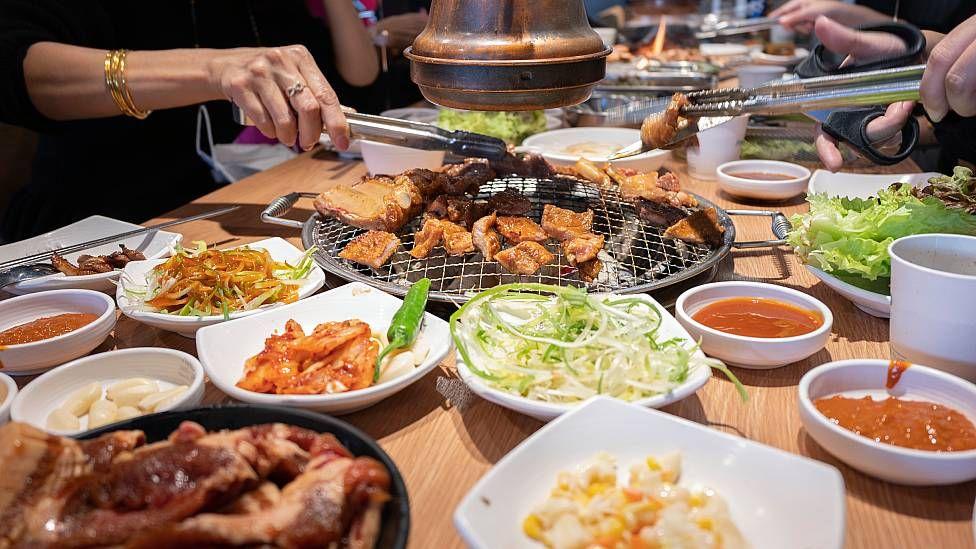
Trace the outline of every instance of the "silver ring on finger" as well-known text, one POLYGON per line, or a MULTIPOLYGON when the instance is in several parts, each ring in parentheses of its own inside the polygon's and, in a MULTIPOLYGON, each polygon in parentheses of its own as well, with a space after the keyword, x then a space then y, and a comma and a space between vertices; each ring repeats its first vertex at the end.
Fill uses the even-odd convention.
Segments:
POLYGON ((297 80, 285 90, 288 97, 293 97, 302 92, 305 88, 305 84, 299 80, 297 80))

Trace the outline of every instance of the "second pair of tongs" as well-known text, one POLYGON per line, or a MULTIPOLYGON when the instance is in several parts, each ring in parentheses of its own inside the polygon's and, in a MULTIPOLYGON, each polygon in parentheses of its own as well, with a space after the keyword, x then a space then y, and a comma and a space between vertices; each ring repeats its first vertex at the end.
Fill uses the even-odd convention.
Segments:
MULTIPOLYGON (((774 81, 751 89, 735 88, 696 91, 686 94, 690 104, 680 109, 680 124, 674 136, 664 147, 675 144, 705 129, 711 128, 744 114, 770 115, 800 113, 840 107, 856 107, 868 105, 884 105, 900 101, 917 100, 920 81, 926 65, 911 66, 800 79, 774 81)), ((667 108, 668 101, 655 100, 634 102, 609 115, 615 122, 636 123, 667 108)), ((639 141, 619 151, 609 159, 617 159, 635 155, 653 148, 639 141)))

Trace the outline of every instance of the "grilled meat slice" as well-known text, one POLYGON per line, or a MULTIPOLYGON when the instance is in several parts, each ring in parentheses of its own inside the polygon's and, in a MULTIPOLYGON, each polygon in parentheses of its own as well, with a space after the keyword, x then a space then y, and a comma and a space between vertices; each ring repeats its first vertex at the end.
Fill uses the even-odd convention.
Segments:
POLYGON ((666 229, 663 236, 677 239, 694 244, 707 244, 713 246, 722 245, 725 228, 719 223, 717 213, 714 208, 707 208, 695 212, 666 229))
POLYGON ((497 253, 501 248, 501 241, 498 234, 494 229, 497 217, 495 212, 481 218, 473 224, 472 233, 473 244, 482 254, 486 260, 492 260, 497 253))
POLYGON ((85 269, 75 265, 62 256, 56 253, 53 253, 51 259, 52 265, 60 272, 68 276, 80 276, 85 275, 98 274, 98 271, 90 269, 85 269))
POLYGON ((505 269, 513 274, 530 275, 535 273, 544 266, 552 262, 555 256, 539 243, 531 241, 524 241, 512 247, 503 250, 496 253, 494 259, 505 269))
POLYGON ((551 178, 555 173, 554 169, 545 160, 542 156, 537 153, 519 154, 509 151, 504 157, 498 160, 491 161, 491 167, 499 176, 514 175, 523 177, 540 178, 551 178))
POLYGON ((590 283, 598 278, 603 266, 602 262, 598 259, 595 258, 581 263, 577 266, 580 278, 583 282, 590 283))
POLYGON ((466 227, 471 227, 473 222, 484 215, 484 202, 475 201, 465 196, 457 195, 446 195, 442 194, 435 199, 427 208, 425 215, 448 221, 466 227))
POLYGON ((122 254, 126 256, 130 261, 145 260, 146 258, 144 254, 138 250, 128 249, 124 244, 120 244, 122 254))
POLYGON ((352 226, 370 230, 382 230, 388 232, 396 232, 408 221, 419 213, 423 200, 419 189, 406 177, 401 175, 394 179, 386 177, 368 177, 351 186, 337 185, 323 192, 316 198, 314 203, 317 210, 322 215, 335 217, 352 226))
POLYGON ((494 211, 499 214, 510 216, 524 216, 532 210, 532 202, 522 194, 517 188, 509 187, 495 194, 488 198, 488 211, 494 211))
POLYGON ((664 228, 669 227, 689 215, 684 209, 665 203, 651 201, 643 198, 637 198, 634 204, 636 208, 639 218, 643 221, 653 226, 664 228))
POLYGON ((542 228, 550 237, 561 241, 573 238, 589 232, 592 227, 594 212, 588 208, 585 212, 577 212, 555 206, 551 204, 545 204, 542 216, 542 228))
POLYGON ((667 191, 677 192, 681 190, 680 181, 675 173, 670 171, 668 171, 662 174, 658 174, 657 186, 667 191))
POLYGON ((444 173, 437 171, 421 168, 415 168, 402 173, 401 176, 410 180, 417 188, 425 201, 431 200, 444 192, 445 187, 448 182, 448 176, 444 173))
POLYGON ((547 240, 548 236, 541 226, 534 221, 525 217, 509 216, 498 216, 496 219, 496 226, 499 233, 510 243, 518 243, 527 241, 542 242, 547 240))
POLYGON ((689 122, 680 112, 681 108, 691 103, 683 93, 675 93, 664 111, 650 115, 643 122, 641 128, 641 139, 645 147, 652 149, 658 149, 670 144, 679 130, 689 122))
POLYGON ((443 171, 447 177, 443 189, 448 194, 477 194, 481 185, 489 181, 495 177, 495 172, 486 159, 476 158, 468 158, 461 163, 447 166, 443 171))
POLYGON ((619 187, 619 191, 622 197, 629 200, 636 200, 640 198, 650 201, 669 204, 676 207, 694 207, 699 204, 694 197, 681 190, 673 191, 661 187, 662 183, 670 188, 677 187, 677 178, 670 172, 664 176, 659 178, 655 172, 626 177, 619 187))
POLYGON ((449 255, 456 256, 464 255, 475 250, 472 234, 464 228, 449 221, 442 220, 441 222, 443 236, 442 237, 442 243, 446 251, 449 255))
POLYGON ((561 245, 565 256, 570 264, 575 266, 581 263, 589 261, 596 258, 598 253, 604 247, 604 236, 591 233, 584 233, 563 241, 561 245))
POLYGON ((395 252, 401 241, 394 234, 382 231, 371 230, 358 236, 347 244, 337 255, 342 258, 377 269, 387 262, 395 252))
POLYGON ((414 238, 414 245, 410 252, 411 256, 418 259, 427 258, 434 248, 441 242, 443 234, 443 228, 440 220, 432 217, 424 218, 424 222, 420 230, 415 233, 414 238))
POLYGON ((109 262, 109 256, 101 256, 81 255, 78 259, 78 268, 84 270, 93 271, 99 273, 111 272, 115 269, 109 262))

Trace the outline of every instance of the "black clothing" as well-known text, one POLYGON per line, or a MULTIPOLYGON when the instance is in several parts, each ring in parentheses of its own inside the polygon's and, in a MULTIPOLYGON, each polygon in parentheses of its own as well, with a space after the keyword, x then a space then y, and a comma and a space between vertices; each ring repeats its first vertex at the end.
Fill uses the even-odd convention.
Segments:
POLYGON ((896 5, 898 5, 898 18, 913 24, 921 29, 947 33, 971 16, 976 14, 976 1, 972 0, 901 0, 897 3, 893 0, 857 0, 857 4, 865 6, 885 14, 894 15, 896 5))
MULTIPOLYGON (((32 236, 96 213, 138 223, 186 203, 217 188, 207 165, 196 155, 194 138, 197 106, 157 111, 142 121, 123 116, 101 119, 60 122, 43 117, 31 103, 24 82, 23 61, 29 47, 36 42, 49 41, 102 49, 154 50, 198 47, 219 48, 290 45, 298 42, 308 48, 343 102, 356 108, 357 90, 345 84, 336 71, 329 30, 308 13, 303 0, 199 0, 160 2, 136 2, 115 0, 0 0, 0 121, 33 129, 42 133, 30 183, 15 195, 0 224, 0 236, 8 241, 32 236)), ((230 118, 230 102, 220 101, 209 105, 216 142, 230 142, 241 129, 230 118)))

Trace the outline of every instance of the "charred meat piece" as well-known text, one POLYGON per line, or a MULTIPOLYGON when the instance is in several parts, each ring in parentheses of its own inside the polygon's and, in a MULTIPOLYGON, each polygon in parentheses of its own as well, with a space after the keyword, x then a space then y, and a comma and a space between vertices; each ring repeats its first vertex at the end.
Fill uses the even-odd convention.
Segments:
POLYGON ((99 256, 81 255, 78 259, 78 265, 79 269, 101 273, 109 272, 115 269, 113 267, 109 262, 109 256, 99 256))
POLYGON ((578 269, 580 280, 589 283, 597 279, 603 266, 602 262, 598 259, 595 258, 588 261, 580 263, 577 267, 578 269))
POLYGON ((338 255, 342 258, 377 269, 387 262, 401 242, 393 233, 372 230, 358 236, 347 244, 338 255))
POLYGON ((145 260, 146 258, 144 254, 138 250, 128 249, 124 244, 120 244, 121 251, 130 261, 145 260))
POLYGON ((535 273, 544 266, 553 261, 554 255, 539 243, 531 241, 524 241, 512 247, 503 250, 496 253, 494 259, 505 269, 512 274, 530 275, 535 273))
POLYGON ((681 108, 691 103, 683 93, 675 93, 664 111, 650 115, 643 122, 641 128, 641 139, 644 146, 649 149, 657 149, 669 145, 675 137, 680 128, 688 124, 688 120, 680 112, 681 108))
POLYGON ((551 204, 545 204, 542 216, 542 228, 550 237, 561 241, 573 238, 589 232, 592 227, 594 213, 589 208, 584 212, 577 212, 555 206, 551 204))
POLYGON ((510 187, 492 195, 488 200, 488 211, 494 211, 499 214, 510 216, 520 216, 525 215, 532 210, 532 202, 524 196, 522 192, 515 188, 510 187))
POLYGON ((676 176, 670 172, 661 177, 655 172, 650 172, 627 177, 620 182, 619 191, 622 197, 629 200, 634 200, 641 198, 655 202, 669 204, 676 207, 694 207, 698 205, 697 201, 692 195, 680 190, 676 176), (678 188, 679 190, 668 190, 662 186, 670 188, 678 188))
POLYGON ((337 218, 352 226, 365 229, 392 232, 399 230, 405 223, 419 213, 423 200, 419 190, 407 177, 401 175, 394 179, 386 177, 367 177, 352 186, 337 185, 323 192, 316 198, 314 203, 318 212, 323 215, 337 218))
POLYGON ((426 258, 441 241, 443 234, 443 230, 441 220, 431 217, 425 219, 420 230, 415 233, 414 238, 414 245, 410 252, 411 256, 418 259, 426 258))
POLYGON ((484 202, 475 201, 465 196, 457 195, 446 195, 442 194, 435 199, 428 207, 426 211, 426 215, 435 217, 439 219, 446 220, 459 225, 470 228, 476 220, 484 215, 484 202))
POLYGON ((720 246, 723 242, 723 235, 726 229, 719 223, 717 213, 714 208, 707 208, 693 213, 688 217, 677 222, 665 230, 664 236, 678 239, 693 244, 707 244, 713 246, 720 246))
POLYGON ((65 258, 56 253, 53 253, 51 259, 52 265, 59 271, 68 276, 80 276, 85 275, 98 274, 98 271, 90 269, 84 269, 73 264, 65 258))
POLYGON ((499 233, 510 243, 518 243, 527 241, 540 242, 547 240, 548 236, 541 226, 534 221, 525 217, 505 216, 498 216, 496 219, 496 226, 499 233))
POLYGON ((422 168, 415 168, 402 173, 400 175, 410 180, 417 188, 424 199, 428 201, 442 194, 448 181, 448 176, 444 173, 422 168))
POLYGON ((555 172, 552 166, 538 153, 516 154, 510 150, 504 157, 498 160, 491 161, 491 168, 500 176, 514 175, 523 177, 540 178, 551 178, 555 172))
POLYGON ((653 226, 664 228, 669 227, 688 216, 688 214, 684 209, 665 203, 651 201, 643 198, 637 198, 634 204, 636 208, 638 216, 641 220, 653 226))
POLYGON ((598 253, 604 247, 604 236, 591 233, 585 233, 563 241, 561 245, 565 256, 570 264, 575 266, 582 263, 595 259, 598 253))
POLYGON ((459 164, 449 165, 444 169, 444 173, 447 177, 443 189, 447 194, 477 194, 481 185, 489 181, 495 177, 495 173, 486 159, 468 158, 459 164))
POLYGON ((441 220, 442 234, 442 243, 448 255, 457 256, 466 254, 475 251, 472 234, 464 228, 449 221, 441 220))
POLYGON ((482 254, 486 260, 493 260, 495 256, 501 248, 501 242, 498 233, 493 229, 496 222, 496 214, 494 212, 481 218, 473 224, 471 233, 474 245, 482 254))
POLYGON ((89 275, 109 272, 115 269, 123 269, 128 262, 136 260, 146 260, 144 254, 137 250, 127 248, 124 244, 119 244, 121 250, 108 255, 95 256, 84 254, 79 257, 77 266, 55 252, 51 260, 53 266, 61 272, 69 276, 89 275))

